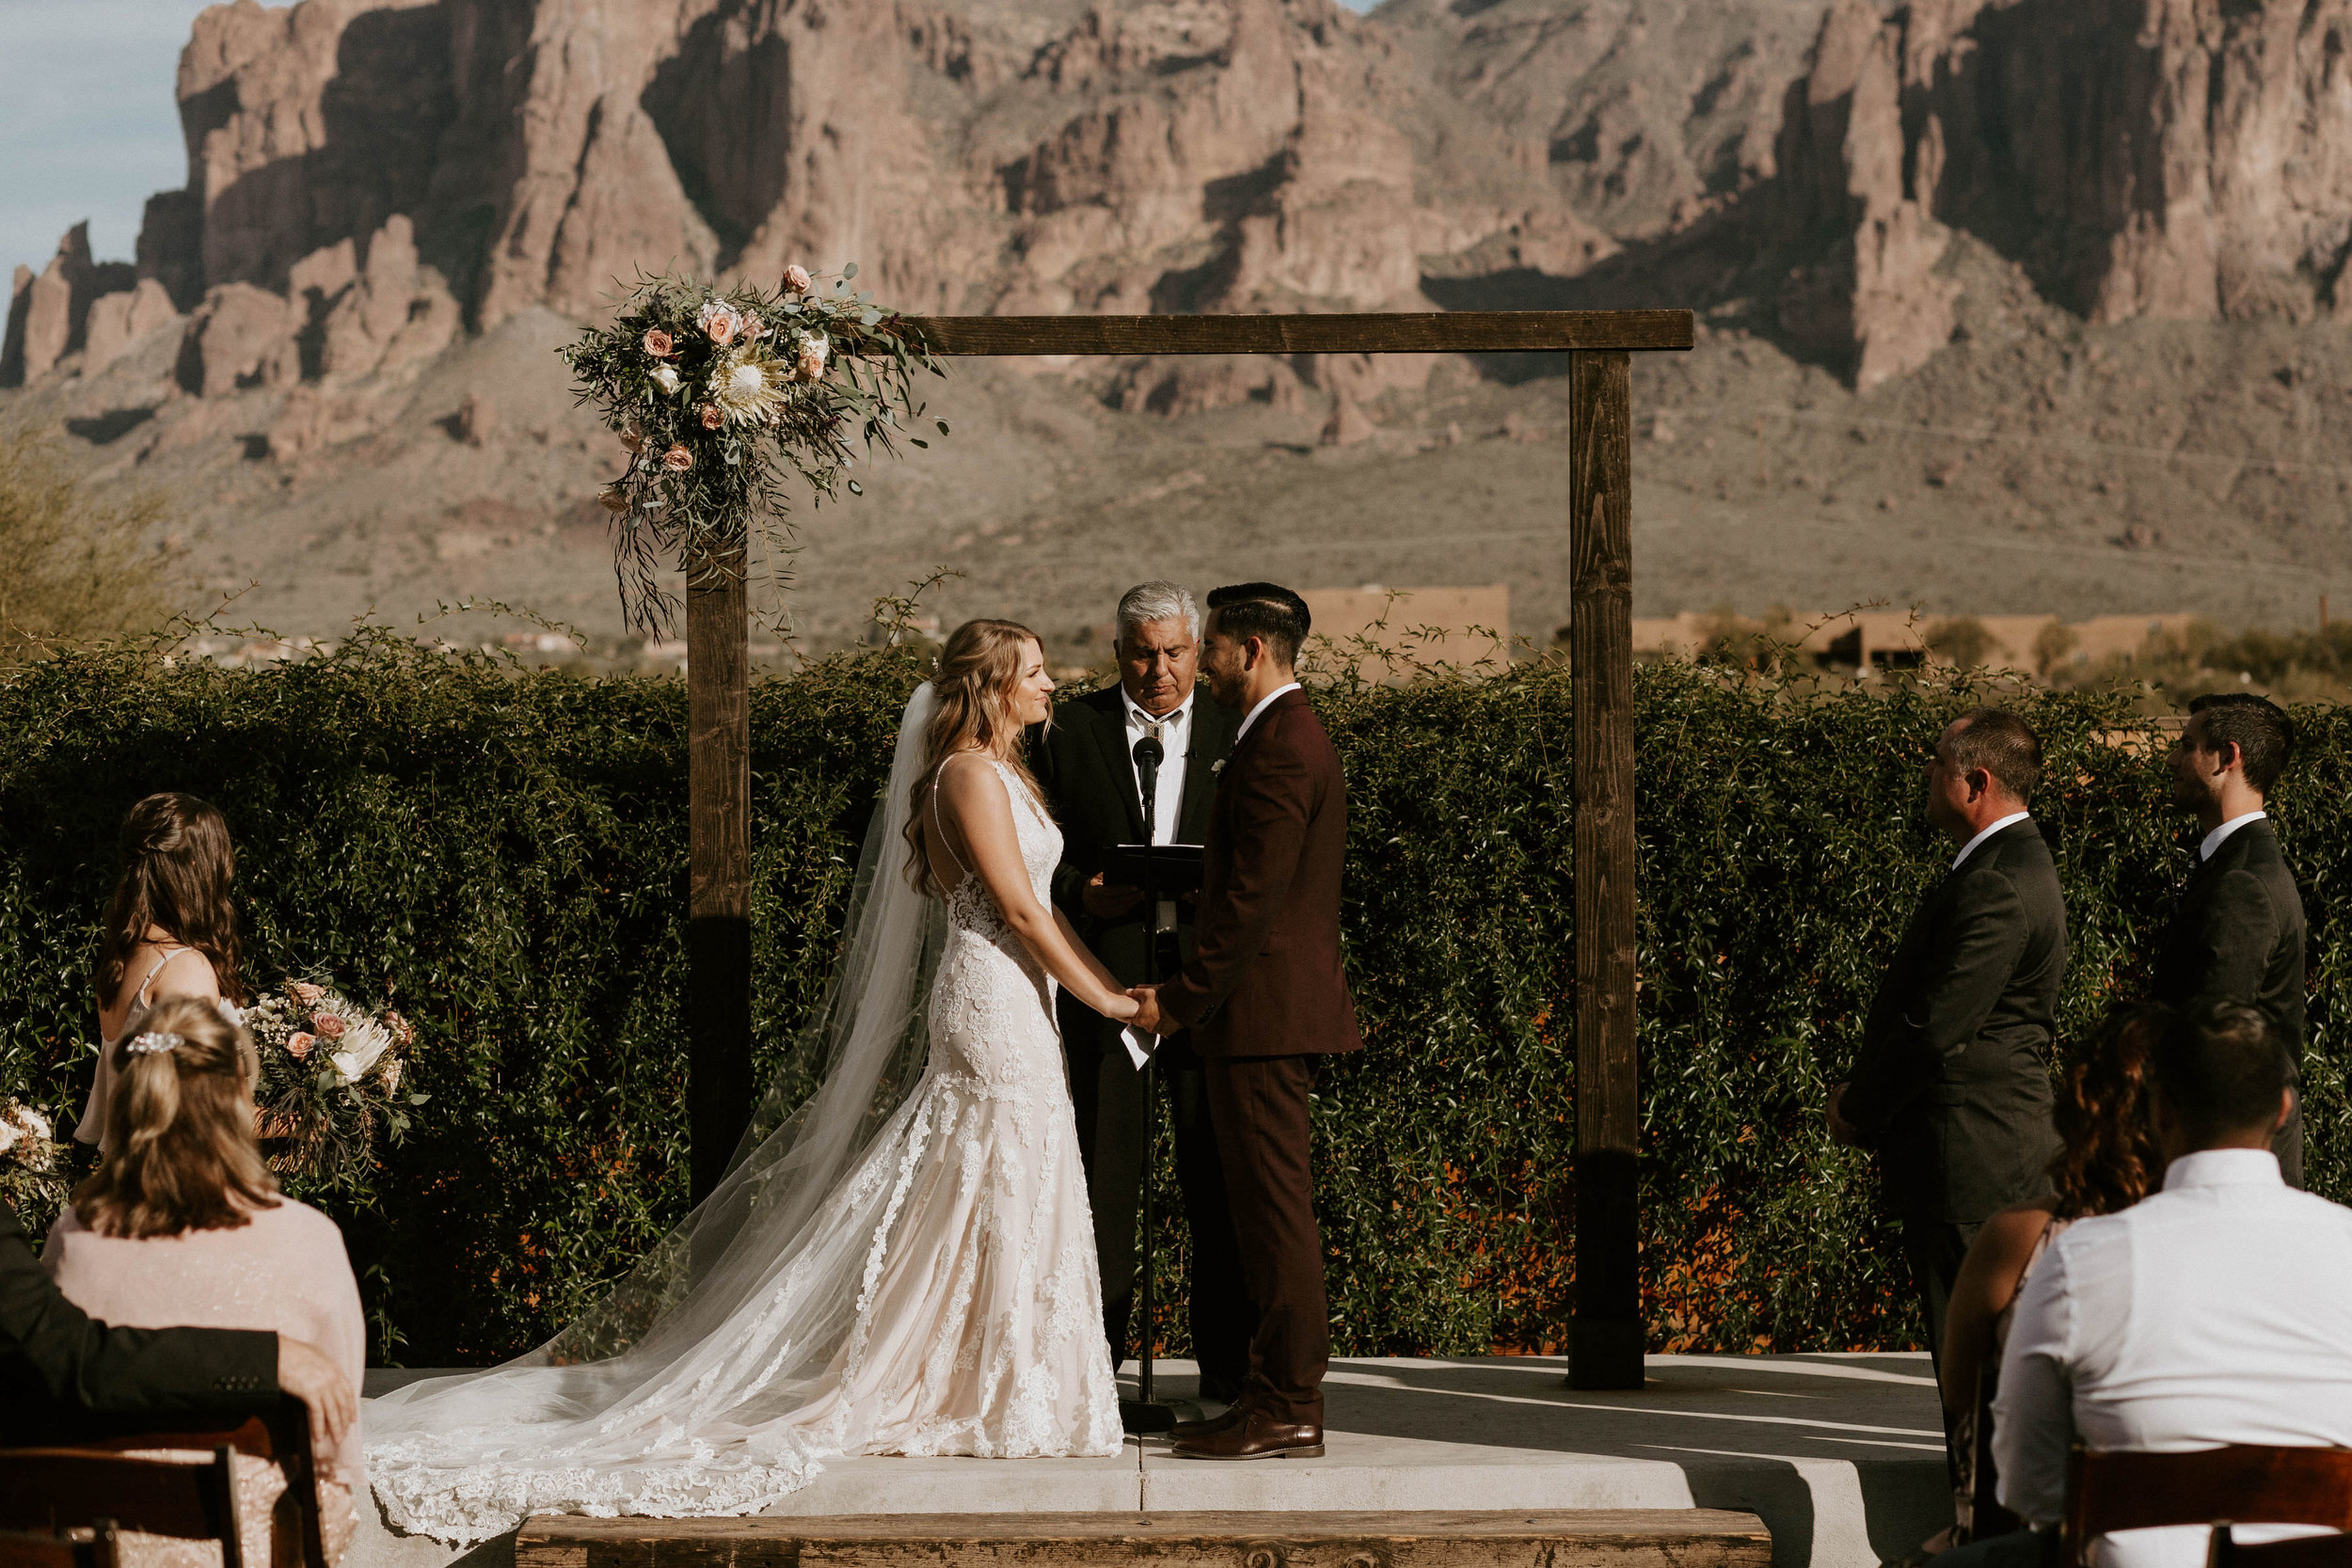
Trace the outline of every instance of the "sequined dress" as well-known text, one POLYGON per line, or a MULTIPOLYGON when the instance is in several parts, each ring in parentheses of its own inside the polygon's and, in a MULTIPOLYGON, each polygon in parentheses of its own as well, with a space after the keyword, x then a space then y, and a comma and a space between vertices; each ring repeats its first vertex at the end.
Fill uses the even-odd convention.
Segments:
MULTIPOLYGON (((930 994, 927 1070, 850 1175, 779 1257, 773 1277, 703 1327, 694 1348, 618 1402, 601 1400, 573 1368, 508 1368, 406 1404, 370 1403, 369 1474, 389 1516, 401 1528, 460 1542, 485 1539, 539 1512, 672 1516, 753 1513, 808 1482, 829 1456, 869 1454, 1031 1457, 1116 1454, 1122 1441, 1116 1386, 1104 1338, 1091 1224, 1049 977, 1010 929, 978 878, 967 874, 946 900, 950 927, 930 994), (792 1363, 813 1344, 833 1347, 816 1376, 793 1377, 792 1363)), ((1015 773, 1000 766, 1031 888, 1046 902, 1061 835, 1015 773)))

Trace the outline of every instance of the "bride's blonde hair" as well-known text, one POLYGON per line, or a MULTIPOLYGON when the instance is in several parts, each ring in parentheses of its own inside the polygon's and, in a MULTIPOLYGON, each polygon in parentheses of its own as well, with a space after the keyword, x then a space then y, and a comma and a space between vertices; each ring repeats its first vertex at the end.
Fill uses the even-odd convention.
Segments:
POLYGON ((923 833, 935 776, 946 760, 962 751, 977 751, 1011 768, 1041 807, 1043 800, 1023 758, 1021 723, 1014 694, 1022 674, 1024 644, 1041 641, 1028 627, 1007 620, 982 618, 962 624, 946 639, 932 683, 937 703, 924 736, 926 767, 913 786, 905 835, 913 849, 908 875, 917 892, 930 895, 945 895, 932 874, 923 833))

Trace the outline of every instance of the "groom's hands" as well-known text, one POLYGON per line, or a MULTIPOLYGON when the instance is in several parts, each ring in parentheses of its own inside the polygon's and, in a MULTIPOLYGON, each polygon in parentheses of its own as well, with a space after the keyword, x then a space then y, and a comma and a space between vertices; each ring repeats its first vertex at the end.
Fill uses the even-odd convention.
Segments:
POLYGON ((1141 1032, 1157 1037, 1174 1033, 1179 1026, 1164 1017, 1157 1003, 1157 987, 1135 987, 1127 994, 1138 1003, 1138 1013, 1129 1021, 1130 1026, 1141 1032))

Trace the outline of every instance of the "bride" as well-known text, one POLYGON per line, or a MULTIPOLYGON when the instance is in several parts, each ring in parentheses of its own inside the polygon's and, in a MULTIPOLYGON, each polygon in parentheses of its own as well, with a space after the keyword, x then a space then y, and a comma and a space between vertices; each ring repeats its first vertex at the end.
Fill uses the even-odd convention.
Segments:
POLYGON ((1131 1017, 1136 1006, 1076 938, 1047 895, 1062 840, 1017 753, 1024 726, 1047 719, 1052 686, 1036 635, 1010 622, 979 619, 958 628, 902 719, 888 790, 870 832, 826 1012, 771 1089, 726 1180, 597 1307, 542 1349, 500 1369, 418 1383, 366 1406, 367 1466, 388 1517, 400 1528, 462 1544, 506 1532, 533 1512, 674 1516, 754 1513, 809 1481, 829 1455, 878 1454, 1013 1457, 1115 1454, 1122 1440, 1113 1371, 1103 1337, 1092 1231, 1052 998, 1057 981, 1106 1017, 1131 1017))

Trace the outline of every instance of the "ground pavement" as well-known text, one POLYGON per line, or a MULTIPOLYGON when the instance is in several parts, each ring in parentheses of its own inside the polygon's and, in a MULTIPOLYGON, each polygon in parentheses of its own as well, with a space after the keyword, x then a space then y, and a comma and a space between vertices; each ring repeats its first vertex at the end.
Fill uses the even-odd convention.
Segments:
MULTIPOLYGON (((1041 1461, 866 1458, 840 1462, 770 1513, 796 1516, 996 1513, 1644 1510, 1733 1509, 1760 1516, 1772 1537, 1772 1568, 1867 1568, 1907 1550, 1950 1517, 1934 1385, 1924 1354, 1777 1356, 1651 1356, 1643 1390, 1601 1393, 1567 1389, 1561 1357, 1338 1359, 1327 1384, 1327 1454, 1323 1459, 1211 1464, 1175 1459, 1164 1439, 1131 1440, 1115 1458, 1041 1461)), ((442 1568, 459 1555, 422 1540, 396 1538, 371 1518, 345 1568, 442 1568)), ((1191 1364, 1161 1363, 1159 1395, 1183 1405, 1196 1386, 1191 1364)), ((469 1552, 465 1568, 501 1568, 514 1558, 513 1537, 469 1552)), ((380 1370, 368 1374, 372 1395, 429 1372, 380 1370)))

